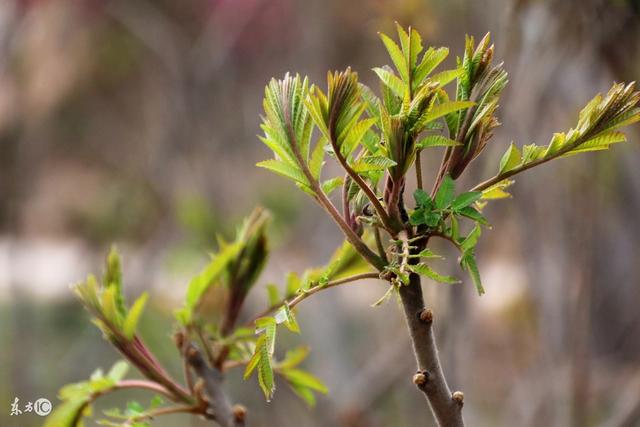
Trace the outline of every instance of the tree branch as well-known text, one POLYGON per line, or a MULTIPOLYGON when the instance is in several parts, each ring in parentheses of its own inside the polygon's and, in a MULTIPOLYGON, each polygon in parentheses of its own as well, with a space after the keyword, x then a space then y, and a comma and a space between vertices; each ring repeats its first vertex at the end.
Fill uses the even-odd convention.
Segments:
POLYGON ((222 427, 241 427, 245 425, 244 423, 246 412, 243 407, 238 405, 232 406, 223 388, 223 375, 218 369, 210 367, 200 351, 193 343, 187 345, 184 356, 193 372, 198 378, 195 387, 195 392, 202 404, 207 406, 204 409, 204 415, 208 418, 217 422, 222 427))
POLYGON ((333 134, 331 136, 331 145, 334 151, 335 156, 342 167, 349 176, 358 186, 369 200, 374 208, 385 228, 391 233, 393 232, 394 228, 391 223, 391 219, 373 191, 357 172, 354 171, 342 154, 333 134))
POLYGON ((576 148, 593 137, 593 132, 590 132, 577 139, 574 143, 570 144, 548 157, 539 159, 522 165, 506 172, 499 174, 480 183, 471 189, 470 191, 482 191, 498 183, 503 180, 511 177, 517 174, 552 160, 558 158, 576 148))
POLYGON ((440 363, 432 325, 433 321, 433 315, 431 310, 425 310, 420 277, 412 272, 410 276, 410 283, 399 287, 399 292, 418 367, 418 371, 412 380, 425 395, 439 425, 443 427, 463 427, 464 423, 462 415, 463 395, 460 391, 452 394, 447 383, 440 363))
POLYGON ((290 114, 290 109, 287 103, 284 103, 284 110, 287 135, 291 143, 293 152, 303 173, 315 195, 316 200, 329 214, 337 224, 347 239, 362 256, 378 270, 382 270, 385 266, 383 260, 374 253, 362 240, 347 223, 328 198, 317 181, 313 176, 301 153, 296 140, 296 136, 292 126, 290 114))

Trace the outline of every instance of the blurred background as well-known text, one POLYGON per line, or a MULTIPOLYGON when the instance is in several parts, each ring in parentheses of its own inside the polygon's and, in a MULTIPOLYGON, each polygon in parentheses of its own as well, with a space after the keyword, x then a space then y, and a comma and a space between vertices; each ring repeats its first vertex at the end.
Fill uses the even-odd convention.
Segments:
MULTIPOLYGON (((236 223, 258 203, 273 211, 272 255, 262 282, 282 283, 285 273, 324 263, 342 238, 330 219, 297 188, 253 164, 271 155, 257 139, 263 87, 272 76, 297 71, 324 85, 326 70, 353 67, 363 80, 378 87, 370 68, 389 62, 376 31, 394 33, 393 21, 418 28, 428 45, 450 46, 449 69, 462 51, 465 32, 479 37, 491 30, 496 46, 496 57, 504 60, 511 77, 498 114, 504 124, 483 156, 475 162, 459 185, 460 191, 493 174, 508 142, 546 144, 554 131, 564 131, 575 123, 579 109, 597 92, 607 91, 613 81, 628 81, 640 78, 640 0, 371 0, 367 1, 223 0, 1 0, 0 9, 0 426, 38 426, 43 420, 34 414, 9 417, 10 403, 46 397, 53 401, 62 384, 86 379, 97 366, 108 368, 118 358, 69 291, 69 285, 102 268, 102 259, 112 242, 123 252, 126 290, 132 296, 149 289, 152 302, 142 321, 142 334, 173 372, 179 372, 177 353, 170 341, 172 310, 181 300, 188 278, 203 266, 219 232, 230 237, 236 223)), ((472 426, 640 426, 640 166, 640 126, 628 131, 630 141, 608 151, 555 161, 516 178, 513 199, 490 204, 485 212, 495 228, 484 233, 479 250, 479 262, 487 293, 480 297, 456 265, 456 254, 445 246, 435 248, 448 256, 439 270, 465 278, 464 285, 450 287, 427 282, 423 286, 436 316, 443 366, 453 389, 465 391, 465 417, 472 426)), ((250 408, 250 426, 322 426, 359 427, 432 425, 428 408, 410 380, 415 368, 402 316, 393 301, 376 309, 369 307, 385 290, 375 281, 325 292, 300 306, 302 337, 282 334, 279 351, 297 342, 310 343, 313 352, 305 366, 325 381, 331 391, 310 410, 281 383, 271 404, 264 401, 254 378, 245 384, 236 372, 227 380, 232 397, 250 408)), ((121 392, 97 404, 97 411, 145 396, 121 392)), ((154 426, 205 425, 200 420, 166 416, 154 426)), ((266 290, 256 287, 246 313, 266 305, 266 290)), ((434 149, 423 167, 434 172, 442 155, 434 149)))

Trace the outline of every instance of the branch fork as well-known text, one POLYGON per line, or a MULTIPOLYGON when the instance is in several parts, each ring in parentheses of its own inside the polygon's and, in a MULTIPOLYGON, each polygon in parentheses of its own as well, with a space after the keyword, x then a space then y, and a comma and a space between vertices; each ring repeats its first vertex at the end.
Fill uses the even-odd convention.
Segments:
POLYGON ((190 369, 197 378, 194 388, 194 393, 198 400, 202 405, 204 410, 202 414, 208 419, 214 420, 222 427, 242 427, 245 425, 246 413, 246 409, 240 405, 232 406, 223 388, 223 373, 216 368, 209 366, 199 349, 194 344, 190 343, 185 346, 184 355, 186 361, 190 369))

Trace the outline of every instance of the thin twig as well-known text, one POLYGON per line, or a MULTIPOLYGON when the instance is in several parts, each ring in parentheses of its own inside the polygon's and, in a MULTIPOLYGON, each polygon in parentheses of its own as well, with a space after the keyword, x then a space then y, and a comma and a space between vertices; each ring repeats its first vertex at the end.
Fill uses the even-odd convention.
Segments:
POLYGON ((249 360, 229 360, 225 361, 222 368, 223 372, 228 370, 247 365, 248 361, 249 360))
POLYGON ((383 261, 369 248, 348 224, 340 214, 324 192, 317 181, 313 176, 308 166, 303 158, 297 143, 297 139, 291 123, 291 112, 288 104, 284 102, 284 110, 287 135, 291 143, 293 152, 304 175, 308 181, 315 195, 316 200, 329 214, 337 224, 347 239, 352 245, 356 251, 360 253, 367 261, 380 271, 384 269, 385 265, 383 261))
POLYGON ((379 273, 371 272, 373 273, 366 273, 358 274, 341 279, 338 279, 328 283, 325 285, 318 285, 311 288, 303 293, 300 294, 288 303, 288 307, 292 308, 310 296, 323 290, 341 285, 355 282, 359 280, 368 279, 379 279, 379 273))
POLYGON ((185 382, 190 392, 193 393, 194 389, 193 377, 192 376, 187 362, 185 358, 182 359, 183 374, 185 382))
POLYGON ((334 138, 331 138, 331 144, 334 150, 335 156, 342 167, 363 192, 374 208, 385 228, 391 233, 394 228, 391 223, 391 219, 373 191, 357 172, 354 171, 340 152, 340 150, 334 138))
POLYGON ((345 221, 350 222, 351 215, 348 197, 348 191, 350 184, 349 179, 350 181, 349 175, 345 174, 342 192, 343 215, 345 221))
POLYGON ((417 186, 418 189, 423 190, 423 179, 422 175, 421 156, 421 150, 417 150, 416 152, 415 167, 417 186))
POLYGON ((155 382, 144 380, 122 380, 117 382, 113 388, 113 390, 128 389, 136 388, 140 389, 144 389, 155 392, 169 398, 173 400, 174 398, 170 391, 161 385, 155 382))
POLYGON ((379 279, 380 277, 379 273, 375 272, 371 272, 369 273, 363 273, 331 281, 324 285, 316 285, 307 290, 288 301, 284 299, 280 302, 269 307, 252 318, 249 324, 253 324, 257 318, 266 316, 286 304, 291 308, 292 308, 312 295, 317 293, 323 290, 328 289, 345 284, 351 283, 366 279, 379 279))
POLYGON ((482 191, 506 179, 539 165, 560 157, 576 148, 593 136, 591 133, 587 133, 573 143, 566 146, 559 150, 551 156, 533 161, 522 165, 506 172, 497 175, 480 183, 471 189, 471 191, 482 191))
POLYGON ((216 360, 204 336, 200 327, 196 326, 194 330, 198 339, 203 347, 208 360, 213 365, 215 364, 216 360))
POLYGON ((138 336, 134 336, 133 341, 123 336, 121 332, 114 328, 110 328, 110 332, 113 336, 111 342, 117 350, 118 350, 145 376, 149 379, 162 385, 170 392, 173 400, 188 403, 192 402, 189 392, 174 380, 171 377, 149 350, 138 336))
POLYGON ((374 235, 377 248, 378 252, 380 256, 385 262, 385 264, 388 264, 388 260, 386 252, 383 245, 381 235, 378 227, 374 225, 374 235))
POLYGON ((428 234, 431 236, 437 237, 445 240, 450 242, 451 243, 458 249, 462 251, 461 249, 461 245, 457 242, 452 237, 440 232, 434 231, 432 231, 428 234))
POLYGON ((133 417, 128 420, 135 422, 155 418, 155 417, 173 414, 180 413, 197 413, 200 411, 200 407, 196 405, 182 405, 178 406, 162 407, 147 412, 138 416, 133 417))

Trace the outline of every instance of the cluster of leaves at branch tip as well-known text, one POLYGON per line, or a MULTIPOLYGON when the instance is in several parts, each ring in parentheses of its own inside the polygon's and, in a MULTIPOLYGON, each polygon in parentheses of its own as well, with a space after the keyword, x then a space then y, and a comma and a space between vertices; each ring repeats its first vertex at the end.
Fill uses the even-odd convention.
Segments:
MULTIPOLYGON (((207 356, 210 368, 223 371, 226 364, 245 367, 245 380, 254 374, 268 401, 273 397, 277 374, 306 402, 313 406, 317 393, 328 392, 320 380, 300 367, 310 350, 303 345, 277 357, 276 335, 282 327, 296 334, 301 331, 295 315, 296 303, 333 283, 380 275, 392 284, 376 305, 410 282, 411 274, 424 276, 437 282, 456 283, 458 279, 435 272, 430 261, 441 257, 425 246, 433 236, 446 239, 458 249, 460 268, 467 271, 479 294, 484 293, 476 260, 476 248, 483 228, 489 225, 482 211, 490 200, 508 198, 514 175, 551 160, 585 152, 601 150, 626 139, 619 128, 640 121, 640 95, 632 85, 614 84, 606 95, 597 95, 580 113, 576 127, 554 135, 547 146, 511 144, 500 161, 497 174, 467 191, 456 192, 455 181, 486 148, 498 123, 496 115, 501 95, 508 81, 501 63, 493 64, 494 49, 488 34, 476 44, 473 37, 466 37, 464 53, 453 70, 435 71, 448 55, 448 48, 424 47, 418 31, 397 26, 398 42, 379 34, 393 65, 373 68, 380 81, 379 93, 359 82, 357 73, 349 69, 328 73, 325 91, 302 76, 286 74, 282 80, 272 79, 265 90, 261 140, 273 153, 273 158, 257 164, 288 179, 319 203, 343 231, 346 239, 325 266, 287 275, 285 286, 267 284, 268 309, 255 319, 253 328, 238 322, 247 296, 257 282, 270 252, 266 233, 270 214, 258 208, 240 226, 233 240, 218 239, 218 248, 204 268, 188 282, 183 306, 175 312, 179 333, 190 342, 197 341, 207 356), (431 193, 424 191, 419 158, 445 150, 431 193), (403 196, 408 193, 406 174, 414 169, 419 187, 413 191, 415 206, 407 206, 403 196), (323 168, 328 158, 337 161, 347 175, 328 176, 323 168), (342 215, 329 198, 333 191, 342 187, 342 215), (222 302, 212 311, 206 303, 212 299, 222 302), (455 81, 452 95, 444 88, 455 81)), ((142 340, 137 329, 148 298, 145 292, 129 306, 124 296, 120 257, 114 248, 107 257, 105 273, 101 281, 92 275, 73 289, 105 337, 148 381, 148 386, 187 404, 198 402, 198 396, 172 379, 142 340)), ((97 397, 124 386, 126 363, 117 363, 106 376, 98 370, 90 380, 64 387, 59 394, 63 401, 46 421, 46 427, 79 426, 97 397)), ((166 409, 158 397, 147 407, 131 402, 125 411, 107 411, 104 426, 147 426, 154 409, 166 409)))
MULTIPOLYGON (((407 284, 411 272, 445 283, 458 282, 455 278, 438 274, 425 263, 408 262, 397 238, 398 230, 407 229, 416 238, 438 235, 451 241, 460 251, 459 263, 469 274, 479 294, 484 293, 476 260, 475 249, 483 227, 489 224, 481 212, 488 201, 510 197, 506 190, 513 182, 510 177, 532 166, 554 158, 607 148, 611 144, 623 141, 625 136, 616 129, 640 120, 639 96, 632 85, 615 84, 606 96, 596 96, 580 114, 578 125, 566 133, 556 133, 548 147, 525 145, 522 151, 512 144, 500 163, 499 174, 472 190, 455 195, 454 182, 488 144, 499 122, 496 116, 500 97, 508 82, 502 63, 493 63, 494 49, 488 33, 476 44, 474 37, 466 37, 464 53, 453 70, 435 71, 448 55, 448 49, 430 47, 425 50, 418 31, 397 26, 399 44, 385 34, 379 34, 394 67, 377 67, 372 70, 380 78, 380 97, 370 88, 358 82, 358 75, 350 69, 328 73, 326 93, 309 83, 307 78, 287 74, 283 80, 273 80, 266 89, 262 140, 274 153, 275 158, 258 164, 290 179, 317 200, 342 184, 346 200, 345 212, 354 211, 378 202, 405 204, 403 200, 393 199, 377 190, 384 177, 403 186, 405 175, 415 166, 418 153, 436 147, 445 147, 445 152, 433 198, 420 187, 414 194, 416 205, 408 218, 385 218, 403 210, 398 206, 388 205, 359 217, 358 233, 363 226, 385 230, 396 245, 389 251, 384 271, 392 273, 392 283, 407 284), (345 181, 340 177, 321 177, 326 155, 335 157, 351 177, 345 181), (462 236, 460 220, 472 221, 471 231, 462 236), (444 86, 455 81, 455 98, 451 98, 444 86), (359 178, 365 183, 356 185, 359 178)), ((409 253, 416 247, 409 245, 409 253)))
POLYGON ((619 129, 640 120, 640 109, 638 105, 640 94, 635 90, 634 83, 626 84, 614 84, 605 96, 598 94, 580 112, 577 126, 567 132, 555 133, 547 146, 539 146, 534 144, 524 145, 521 150, 512 142, 501 159, 499 167, 499 176, 510 176, 524 169, 555 158, 572 156, 576 154, 593 151, 607 150, 612 144, 626 141, 626 137, 619 129))
POLYGON ((94 317, 94 322, 103 332, 108 340, 124 342, 133 340, 139 320, 149 296, 146 292, 139 296, 129 309, 126 306, 125 299, 123 294, 121 265, 120 256, 113 246, 107 257, 105 273, 101 284, 93 275, 89 275, 86 281, 74 286, 75 293, 94 317))

